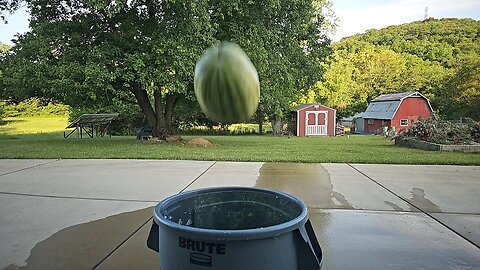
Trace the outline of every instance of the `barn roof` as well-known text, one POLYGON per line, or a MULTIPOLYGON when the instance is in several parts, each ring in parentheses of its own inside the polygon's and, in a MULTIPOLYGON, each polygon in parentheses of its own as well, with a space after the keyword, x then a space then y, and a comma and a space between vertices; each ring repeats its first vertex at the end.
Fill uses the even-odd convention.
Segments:
POLYGON ((316 105, 319 106, 325 107, 330 109, 335 110, 335 109, 319 104, 315 103, 309 103, 307 104, 303 104, 296 107, 291 110, 292 111, 299 111, 308 107, 316 105))
POLYGON ((366 111, 363 113, 362 118, 384 119, 387 120, 392 119, 397 109, 401 102, 402 101, 386 101, 382 102, 374 102, 370 103, 366 111))
POLYGON ((381 95, 376 98, 371 102, 366 110, 361 117, 366 118, 381 119, 388 120, 392 119, 401 103, 403 99, 410 97, 420 97, 426 100, 431 111, 433 111, 429 99, 424 96, 418 92, 405 92, 403 93, 385 94, 381 95))
POLYGON ((420 94, 417 92, 405 92, 403 93, 384 94, 383 94, 372 100, 372 102, 391 101, 400 101, 404 98, 412 95, 413 94, 417 93, 420 94))

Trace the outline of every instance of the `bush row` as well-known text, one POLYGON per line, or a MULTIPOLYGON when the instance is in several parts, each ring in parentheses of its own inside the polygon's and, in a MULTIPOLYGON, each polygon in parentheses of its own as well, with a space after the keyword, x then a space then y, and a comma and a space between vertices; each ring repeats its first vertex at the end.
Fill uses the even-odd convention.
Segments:
POLYGON ((426 119, 421 118, 408 129, 398 135, 401 137, 407 137, 429 142, 444 144, 471 144, 474 142, 480 143, 480 122, 476 122, 472 120, 467 120, 466 123, 459 124, 444 120, 438 114, 433 114, 432 116, 426 119))
POLYGON ((8 117, 31 116, 49 116, 53 115, 60 116, 68 116, 70 111, 70 107, 66 105, 60 103, 56 104, 51 102, 45 102, 35 98, 25 100, 18 103, 4 101, 0 103, 0 111, 3 111, 3 117, 8 117))

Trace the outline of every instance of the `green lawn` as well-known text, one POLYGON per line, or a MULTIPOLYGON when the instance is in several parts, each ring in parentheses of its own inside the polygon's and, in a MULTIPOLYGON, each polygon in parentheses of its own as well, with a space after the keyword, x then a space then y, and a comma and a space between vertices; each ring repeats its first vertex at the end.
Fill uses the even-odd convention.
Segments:
POLYGON ((33 117, 9 117, 4 119, 5 123, 2 125, 0 125, 0 135, 6 135, 29 134, 36 134, 56 132, 63 131, 68 124, 68 118, 65 116, 35 116, 33 117))
MULTIPOLYGON (((164 143, 155 143, 147 141, 138 141, 133 137, 122 137, 88 138, 80 139, 72 138, 64 139, 61 133, 25 135, 0 135, 0 158, 98 158, 165 159, 244 161, 295 162, 335 162, 368 163, 417 164, 445 164, 480 165, 480 154, 435 152, 395 147, 392 141, 379 136, 371 136, 351 135, 350 138, 344 137, 312 137, 308 138, 259 136, 218 136, 204 137, 216 145, 212 148, 188 147, 180 144, 164 143)), ((187 140, 193 137, 185 136, 187 140)))
MULTIPOLYGON (((67 124, 67 117, 17 117, 6 119, 8 124, 0 126, 0 158, 99 158, 166 159, 241 161, 300 162, 336 162, 369 163, 416 164, 445 164, 480 165, 480 154, 435 152, 395 147, 391 141, 380 136, 369 136, 353 135, 349 137, 308 137, 310 138, 259 136, 204 136, 216 146, 210 148, 190 147, 179 144, 138 141, 133 137, 114 137, 77 139, 75 134, 64 140, 62 132, 67 124)), ((187 141, 195 136, 184 136, 187 141)))

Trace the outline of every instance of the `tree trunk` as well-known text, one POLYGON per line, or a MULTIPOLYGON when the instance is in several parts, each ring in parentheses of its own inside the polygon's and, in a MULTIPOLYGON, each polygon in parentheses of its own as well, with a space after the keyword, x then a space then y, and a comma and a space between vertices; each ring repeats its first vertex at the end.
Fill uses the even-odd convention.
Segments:
POLYGON ((276 115, 272 116, 274 117, 270 117, 272 127, 273 135, 275 136, 279 136, 282 134, 283 128, 283 124, 281 118, 276 115))
POLYGON ((263 112, 259 110, 257 114, 257 121, 259 128, 259 134, 263 134, 263 130, 264 116, 263 112))
POLYGON ((154 103, 155 109, 156 123, 153 130, 154 130, 153 135, 154 137, 158 137, 161 140, 165 140, 168 134, 167 135, 167 130, 165 116, 163 110, 162 97, 161 93, 161 89, 162 88, 158 87, 154 90, 154 103))
POLYGON ((133 83, 131 90, 135 97, 139 106, 140 106, 143 112, 147 119, 148 124, 152 127, 155 127, 156 123, 156 118, 155 113, 152 107, 147 93, 140 83, 133 83))
POLYGON ((173 114, 174 108, 179 98, 177 94, 173 93, 167 95, 165 110, 165 114, 166 128, 167 134, 173 134, 173 114))
POLYGON ((178 94, 172 93, 168 94, 165 101, 165 107, 163 104, 163 100, 160 86, 154 89, 154 106, 152 107, 148 94, 143 86, 139 83, 133 83, 131 90, 147 119, 148 125, 153 128, 153 136, 163 140, 173 133, 172 121, 174 108, 179 98, 178 94))

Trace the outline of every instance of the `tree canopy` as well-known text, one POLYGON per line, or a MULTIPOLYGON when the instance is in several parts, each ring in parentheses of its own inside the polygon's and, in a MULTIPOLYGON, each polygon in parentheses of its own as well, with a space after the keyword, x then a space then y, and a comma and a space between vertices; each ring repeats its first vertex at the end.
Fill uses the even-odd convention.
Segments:
POLYGON ((293 1, 248 1, 238 0, 236 1, 218 1, 218 11, 212 14, 214 20, 220 26, 215 38, 222 40, 230 40, 240 45, 250 57, 258 72, 261 86, 261 97, 258 113, 267 115, 272 122, 274 135, 281 131, 281 122, 287 115, 292 104, 304 90, 311 87, 322 73, 319 64, 329 53, 329 40, 326 35, 330 25, 321 8, 330 6, 326 0, 314 1, 307 0, 293 1))
MULTIPOLYGON (((329 3, 325 0, 312 0, 224 1, 219 0, 149 1, 88 1, 84 0, 62 1, 31 0, 25 1, 32 17, 30 23, 31 31, 18 37, 10 55, 2 61, 3 85, 5 96, 19 98, 33 96, 46 97, 62 101, 73 107, 89 107, 106 108, 112 104, 134 102, 138 103, 157 136, 163 137, 172 132, 171 125, 175 105, 179 98, 185 97, 192 98, 192 82, 195 63, 205 49, 222 40, 238 43, 247 53, 259 72, 262 96, 260 108, 267 116, 282 118, 297 90, 310 87, 321 74, 318 64, 327 54, 329 41, 326 35, 327 26, 323 10, 329 3)), ((7 11, 13 8, 20 1, 6 1, 14 4, 0 7, 7 11)))

